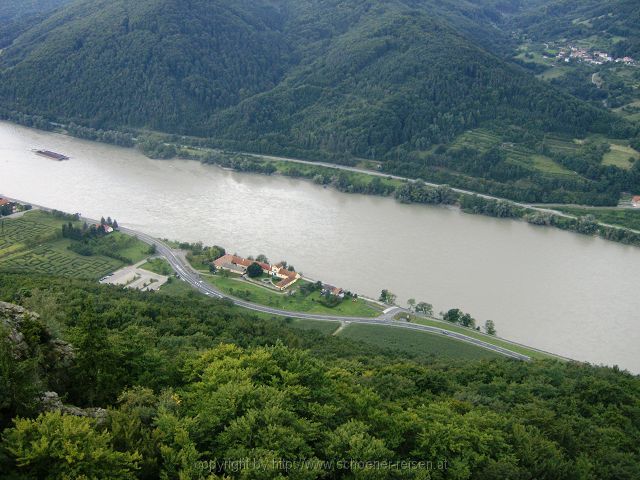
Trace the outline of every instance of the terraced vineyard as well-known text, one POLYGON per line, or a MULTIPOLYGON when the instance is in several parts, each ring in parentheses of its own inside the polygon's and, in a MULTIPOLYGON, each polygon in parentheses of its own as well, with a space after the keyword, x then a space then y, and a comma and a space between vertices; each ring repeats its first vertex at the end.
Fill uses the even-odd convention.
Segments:
POLYGON ((104 257, 84 257, 67 250, 65 246, 57 242, 53 246, 41 245, 29 250, 0 258, 0 271, 15 273, 34 273, 53 276, 62 276, 78 278, 97 279, 116 269, 122 265, 119 261, 104 257))
MULTIPOLYGON (((567 169, 550 158, 544 155, 537 154, 533 151, 521 145, 510 143, 503 143, 500 137, 496 134, 484 129, 477 129, 466 132, 458 138, 454 144, 455 147, 467 147, 475 149, 481 152, 485 152, 494 147, 499 147, 506 155, 508 162, 517 164, 528 169, 538 171, 548 175, 578 176, 577 174, 567 169)), ((548 137, 547 144, 553 149, 576 149, 579 147, 570 140, 566 140, 559 137, 548 137)))
POLYGON ((545 143, 547 147, 553 150, 560 152, 565 152, 572 153, 579 149, 580 144, 573 141, 573 140, 557 136, 547 135, 545 138, 545 143))
POLYGON ((0 272, 23 273, 33 273, 54 276, 60 276, 90 279, 97 279, 122 266, 122 262, 108 257, 97 255, 86 257, 69 250, 70 240, 64 239, 59 234, 62 224, 68 221, 43 212, 35 211, 18 218, 0 220, 0 272))

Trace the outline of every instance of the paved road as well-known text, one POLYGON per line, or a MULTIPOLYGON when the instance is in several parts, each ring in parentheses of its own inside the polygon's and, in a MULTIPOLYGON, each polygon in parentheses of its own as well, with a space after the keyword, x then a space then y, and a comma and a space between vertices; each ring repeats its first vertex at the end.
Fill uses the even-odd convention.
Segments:
MULTIPOLYGON (((422 181, 425 185, 436 188, 446 186, 455 192, 468 195, 474 195, 486 199, 507 202, 516 206, 539 212, 546 213, 565 218, 574 219, 579 217, 554 209, 554 207, 562 207, 599 208, 608 208, 613 210, 632 209, 633 207, 618 206, 614 207, 599 207, 568 204, 533 204, 517 202, 504 198, 448 186, 448 185, 434 183, 422 181)), ((319 166, 375 176, 409 182, 417 182, 421 180, 389 174, 361 168, 323 162, 309 161, 284 157, 241 152, 246 155, 268 160, 281 161, 319 166)), ((640 234, 640 230, 599 222, 599 225, 618 230, 628 231, 633 233, 640 234)))
MULTIPOLYGON (((378 325, 421 331, 445 336, 450 338, 477 346, 514 359, 526 361, 531 360, 530 357, 484 341, 442 328, 435 327, 394 320, 393 317, 397 312, 407 311, 399 307, 389 308, 377 318, 361 317, 348 317, 287 311, 253 303, 227 295, 205 282, 180 254, 158 239, 144 233, 120 226, 121 233, 136 237, 140 240, 156 247, 156 256, 161 256, 165 258, 179 277, 191 286, 209 297, 228 300, 237 306, 250 310, 275 316, 324 321, 378 325)), ((40 205, 30 204, 35 208, 50 212, 52 209, 40 205)), ((100 223, 96 220, 84 217, 80 219, 92 223, 100 223)), ((4 197, 20 203, 30 203, 21 200, 4 197)))
POLYGON ((459 333, 440 328, 393 320, 392 316, 396 313, 404 310, 399 307, 387 312, 376 318, 360 317, 346 317, 298 312, 291 312, 249 302, 225 294, 201 279, 198 273, 175 251, 161 241, 147 234, 121 227, 120 232, 136 237, 147 244, 155 246, 157 254, 165 258, 180 278, 196 289, 208 296, 215 298, 225 298, 231 301, 237 306, 254 311, 279 316, 324 321, 381 325, 439 334, 457 340, 472 344, 518 360, 530 360, 530 357, 459 333))
POLYGON ((368 175, 414 183, 415 182, 421 182, 428 186, 436 188, 446 186, 456 193, 471 195, 475 195, 481 198, 499 201, 504 201, 525 208, 533 210, 552 214, 568 218, 575 218, 574 216, 558 211, 550 209, 545 206, 539 206, 532 204, 522 203, 495 196, 458 188, 452 187, 448 185, 434 183, 406 177, 399 176, 377 171, 331 163, 311 161, 268 155, 241 152, 245 155, 252 156, 256 158, 269 160, 290 162, 314 166, 318 166, 357 173, 367 174, 368 175))

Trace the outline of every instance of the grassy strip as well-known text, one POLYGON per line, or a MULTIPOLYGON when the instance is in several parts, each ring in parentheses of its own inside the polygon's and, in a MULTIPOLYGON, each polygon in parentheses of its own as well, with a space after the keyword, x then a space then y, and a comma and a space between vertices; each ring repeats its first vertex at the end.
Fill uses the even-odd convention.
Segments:
POLYGON ((145 263, 139 267, 151 272, 161 275, 169 276, 173 274, 173 270, 168 262, 163 258, 157 258, 149 260, 145 263))
POLYGON ((480 333, 472 329, 459 326, 436 320, 427 319, 419 317, 412 317, 412 323, 440 328, 462 334, 474 338, 478 339, 490 344, 508 349, 514 352, 529 356, 529 357, 539 359, 560 358, 553 355, 513 343, 491 336, 480 333))
MULTIPOLYGON (((291 295, 287 292, 283 293, 274 292, 265 287, 258 286, 244 281, 235 276, 212 275, 204 277, 206 281, 224 293, 255 303, 279 309, 295 312, 302 312, 341 316, 372 317, 378 316, 381 312, 362 299, 353 300, 345 300, 336 306, 331 308, 320 303, 321 297, 320 292, 315 292, 303 297, 298 293, 291 295)), ((288 290, 297 290, 296 284, 288 290)), ((305 282, 299 279, 298 283, 305 282)))
POLYGON ((160 294, 171 296, 182 296, 199 295, 200 293, 192 288, 189 284, 177 278, 173 277, 169 277, 168 282, 163 285, 158 291, 159 295, 160 294))
POLYGON ((458 359, 472 360, 502 358, 499 354, 470 344, 426 332, 377 325, 355 324, 349 325, 338 334, 338 336, 393 350, 397 350, 423 357, 435 355, 458 359))
POLYGON ((305 330, 315 330, 320 332, 326 335, 331 335, 339 328, 340 324, 339 322, 322 321, 318 320, 302 319, 291 319, 291 321, 286 321, 287 325, 297 328, 305 330))
POLYGON ((579 216, 584 216, 591 215, 596 218, 599 222, 615 225, 636 230, 640 230, 640 209, 601 209, 591 208, 569 207, 554 207, 554 209, 571 215, 579 216))

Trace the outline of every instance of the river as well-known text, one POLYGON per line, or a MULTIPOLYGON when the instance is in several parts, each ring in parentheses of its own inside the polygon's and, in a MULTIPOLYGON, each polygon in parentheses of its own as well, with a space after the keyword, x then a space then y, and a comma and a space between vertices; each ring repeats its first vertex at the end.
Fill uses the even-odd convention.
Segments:
POLYGON ((436 312, 457 306, 481 321, 493 319, 502 337, 579 360, 614 365, 640 373, 640 249, 549 228, 531 226, 526 223, 464 214, 453 208, 401 205, 392 199, 345 194, 301 180, 237 173, 187 160, 151 161, 136 151, 72 138, 0 122, 0 193, 55 208, 92 217, 111 216, 123 225, 163 238, 222 245, 229 251, 245 255, 265 253, 271 261, 285 259, 306 275, 376 298, 382 288, 391 289, 403 303, 410 297, 434 303, 436 312), (72 157, 69 161, 58 162, 32 154, 31 148, 46 148, 72 157))

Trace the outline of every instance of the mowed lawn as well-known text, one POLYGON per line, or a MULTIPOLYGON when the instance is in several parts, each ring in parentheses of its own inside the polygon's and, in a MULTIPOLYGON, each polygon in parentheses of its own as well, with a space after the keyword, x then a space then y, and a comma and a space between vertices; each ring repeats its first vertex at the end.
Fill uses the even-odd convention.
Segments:
MULTIPOLYGON (((98 279, 124 265, 122 261, 102 255, 82 256, 68 249, 72 241, 61 237, 61 227, 69 221, 41 211, 31 211, 20 217, 0 220, 0 271, 14 273, 31 273, 54 276, 62 276, 75 278, 98 279)), ((148 248, 141 242, 116 232, 109 240, 114 247, 114 252, 135 262, 143 258, 148 248)), ((78 226, 82 222, 71 222, 78 226)))
POLYGON ((147 270, 160 275, 170 275, 174 272, 169 263, 163 258, 155 258, 148 261, 140 266, 140 268, 147 270))
POLYGON ((372 345, 393 350, 397 350, 420 356, 427 356, 434 355, 467 360, 473 360, 499 358, 503 356, 483 348, 448 338, 442 335, 400 328, 377 325, 357 324, 352 323, 339 332, 338 336, 360 341, 372 345))
MULTIPOLYGON (((257 286, 242 280, 236 276, 227 277, 219 275, 203 276, 211 284, 223 292, 232 296, 255 303, 279 309, 298 312, 314 313, 341 316, 376 317, 382 312, 361 298, 354 301, 346 299, 338 305, 332 308, 325 306, 320 303, 321 296, 319 292, 315 292, 306 296, 300 294, 290 295, 286 292, 280 293, 271 290, 266 287, 257 286)), ((300 280, 287 291, 298 290, 299 284, 304 281, 300 280)))

